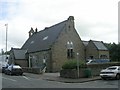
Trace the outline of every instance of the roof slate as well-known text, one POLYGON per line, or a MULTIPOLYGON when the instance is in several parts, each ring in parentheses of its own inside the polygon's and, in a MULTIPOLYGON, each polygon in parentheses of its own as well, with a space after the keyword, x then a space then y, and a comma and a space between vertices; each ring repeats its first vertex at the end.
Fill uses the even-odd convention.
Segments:
POLYGON ((98 50, 108 50, 106 46, 105 46, 103 42, 99 41, 90 40, 90 41, 82 41, 85 46, 86 46, 90 43, 88 42, 92 41, 94 45, 95 45, 98 50))
POLYGON ((35 52, 39 51, 46 50, 50 49, 51 45, 55 42, 59 35, 62 30, 65 29, 66 21, 68 20, 66 20, 62 22, 57 24, 50 27, 45 28, 45 29, 38 32, 34 34, 29 38, 28 39, 22 47, 21 49, 25 49, 29 52, 27 53, 31 52, 35 52))
POLYGON ((100 41, 93 41, 93 42, 99 51, 100 50, 108 50, 106 46, 100 41))
POLYGON ((15 49, 13 51, 15 59, 20 59, 18 60, 24 59, 22 60, 26 59, 25 55, 27 52, 27 50, 15 49))
POLYGON ((89 42, 87 41, 82 41, 85 46, 87 46, 89 42))

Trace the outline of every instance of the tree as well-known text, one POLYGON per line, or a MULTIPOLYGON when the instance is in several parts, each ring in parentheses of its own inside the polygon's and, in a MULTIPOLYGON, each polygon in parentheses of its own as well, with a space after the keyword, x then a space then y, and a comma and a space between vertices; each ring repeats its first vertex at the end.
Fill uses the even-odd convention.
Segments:
POLYGON ((120 43, 118 44, 112 43, 114 44, 108 43, 110 44, 106 43, 105 44, 107 47, 109 51, 111 61, 116 61, 120 62, 120 43))

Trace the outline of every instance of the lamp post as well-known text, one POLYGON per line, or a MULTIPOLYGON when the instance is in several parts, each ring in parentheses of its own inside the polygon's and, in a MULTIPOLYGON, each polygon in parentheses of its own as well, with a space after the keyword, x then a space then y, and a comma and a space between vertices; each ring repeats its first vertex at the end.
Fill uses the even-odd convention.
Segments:
POLYGON ((31 68, 31 61, 32 57, 33 56, 29 55, 29 68, 31 68))
POLYGON ((78 77, 79 79, 79 53, 77 53, 77 67, 78 77))
POLYGON ((7 63, 7 36, 8 28, 8 24, 5 24, 6 28, 6 59, 5 59, 7 63))

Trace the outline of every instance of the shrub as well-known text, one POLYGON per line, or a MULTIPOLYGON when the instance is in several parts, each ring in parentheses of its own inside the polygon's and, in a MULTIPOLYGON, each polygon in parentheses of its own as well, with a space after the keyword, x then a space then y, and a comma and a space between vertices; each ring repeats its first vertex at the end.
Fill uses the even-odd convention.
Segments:
MULTIPOLYGON (((65 62, 62 67, 62 69, 77 69, 77 60, 72 60, 65 62)), ((85 62, 81 61, 79 61, 79 68, 85 68, 86 66, 85 62)))

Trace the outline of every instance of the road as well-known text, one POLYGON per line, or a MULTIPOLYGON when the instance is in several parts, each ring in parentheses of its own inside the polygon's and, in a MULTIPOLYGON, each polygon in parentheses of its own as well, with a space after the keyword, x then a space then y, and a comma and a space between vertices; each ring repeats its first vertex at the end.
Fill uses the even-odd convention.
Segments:
POLYGON ((50 81, 44 80, 42 79, 42 75, 29 74, 27 77, 27 75, 19 76, 11 76, 3 74, 2 75, 2 88, 118 88, 118 85, 120 82, 120 80, 101 80, 92 81, 81 83, 66 83, 54 81, 50 81), (117 82, 119 81, 119 83, 117 82))

